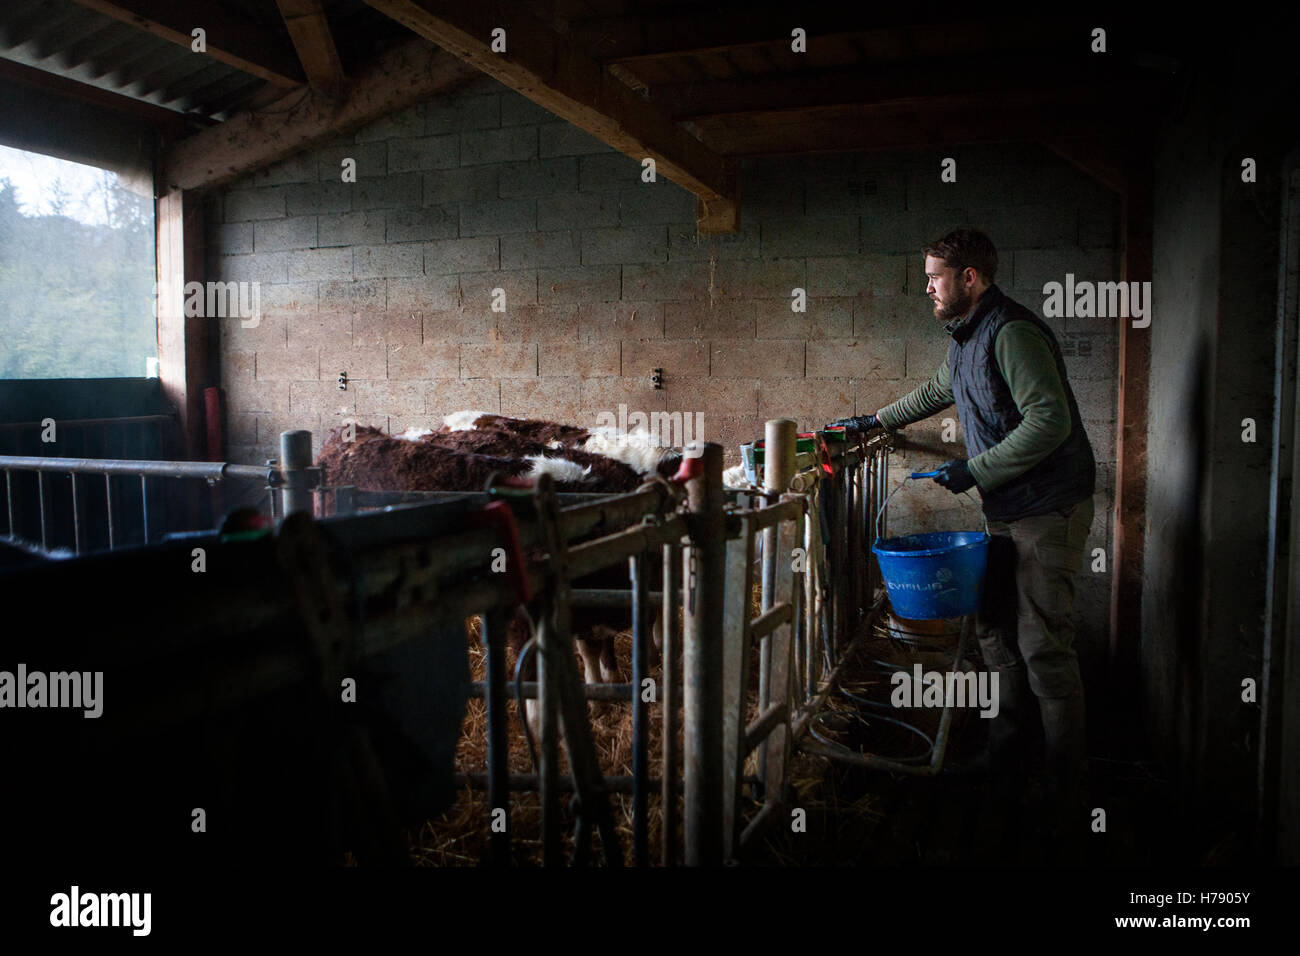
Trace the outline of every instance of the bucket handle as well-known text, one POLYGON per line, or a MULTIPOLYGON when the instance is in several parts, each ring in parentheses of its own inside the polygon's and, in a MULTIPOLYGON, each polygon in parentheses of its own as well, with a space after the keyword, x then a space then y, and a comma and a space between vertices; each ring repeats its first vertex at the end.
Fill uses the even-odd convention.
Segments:
MULTIPOLYGON (((925 472, 914 472, 906 476, 888 495, 878 510, 875 522, 876 542, 881 539, 880 521, 884 512, 893 496, 906 485, 909 480, 935 477, 940 473, 941 469, 925 472)), ((968 490, 960 494, 976 504, 978 504, 968 490)), ((982 515, 984 522, 986 535, 990 533, 988 527, 987 517, 982 515)))

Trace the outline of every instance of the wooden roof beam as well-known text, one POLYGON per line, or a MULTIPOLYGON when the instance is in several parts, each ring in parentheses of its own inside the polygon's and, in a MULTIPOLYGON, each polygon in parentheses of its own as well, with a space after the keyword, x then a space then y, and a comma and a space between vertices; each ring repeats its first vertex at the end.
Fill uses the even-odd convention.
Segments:
POLYGON ((239 20, 224 12, 222 4, 197 2, 193 0, 72 0, 81 6, 190 49, 194 41, 192 30, 202 28, 205 32, 206 55, 227 65, 285 88, 303 85, 304 77, 293 52, 262 27, 239 20))
POLYGON ((168 188, 196 189, 218 185, 286 158, 313 145, 460 86, 478 75, 477 71, 419 39, 413 39, 390 50, 353 77, 343 98, 337 100, 309 91, 288 93, 261 110, 240 112, 219 125, 171 144, 163 154, 163 182, 168 188))
POLYGON ((782 73, 734 80, 699 81, 651 86, 650 101, 662 104, 678 120, 752 113, 857 105, 871 106, 924 98, 942 100, 959 91, 962 95, 985 94, 1005 95, 1019 91, 1077 87, 1081 82, 1112 90, 1124 77, 1124 71, 1108 63, 1058 57, 1028 57, 992 64, 976 72, 957 67, 938 69, 933 65, 882 70, 852 69, 782 73))
MULTIPOLYGON (((698 124, 703 137, 725 155, 734 156, 855 151, 930 149, 963 144, 1050 141, 1060 135, 1059 111, 1037 105, 1002 109, 948 103, 931 109, 919 101, 908 108, 810 111, 802 116, 792 113, 748 114, 741 123, 709 121, 698 124)), ((1114 127, 1114 112, 1098 106, 1069 106, 1071 128, 1083 137, 1104 135, 1114 127)))
POLYGON ((1122 197, 1127 194, 1129 173, 1126 167, 1120 144, 1110 137, 1070 137, 1058 135, 1044 139, 1043 144, 1122 197))
POLYGON ((371 6, 607 144, 636 159, 654 158, 657 173, 695 194, 700 202, 698 225, 702 231, 733 231, 738 228, 738 191, 735 165, 677 125, 664 107, 646 101, 581 50, 568 36, 560 35, 517 4, 490 0, 458 0, 436 3, 425 0, 365 0, 371 6), (506 52, 491 50, 494 29, 505 30, 506 52))
POLYGON ((897 53, 915 56, 917 51, 909 47, 916 36, 938 36, 945 46, 973 50, 983 46, 1003 48, 1016 45, 1066 44, 1073 35, 1086 40, 1083 19, 1041 18, 994 25, 967 12, 953 15, 946 24, 926 20, 907 8, 885 8, 863 5, 856 9, 793 8, 784 3, 774 7, 748 6, 714 11, 595 19, 574 24, 571 34, 578 49, 603 62, 625 62, 731 51, 739 47, 758 47, 791 43, 793 28, 804 28, 810 45, 831 38, 861 41, 873 50, 883 44, 897 48, 897 53))
POLYGON ((335 97, 341 95, 345 78, 337 49, 320 0, 276 0, 309 83, 315 89, 335 97))

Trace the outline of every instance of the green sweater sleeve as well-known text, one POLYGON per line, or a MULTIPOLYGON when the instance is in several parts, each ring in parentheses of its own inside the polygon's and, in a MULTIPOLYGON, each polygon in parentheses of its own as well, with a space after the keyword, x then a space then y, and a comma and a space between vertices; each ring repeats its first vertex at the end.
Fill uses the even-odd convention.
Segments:
POLYGON ((924 383, 903 397, 878 411, 877 415, 883 424, 893 430, 921 420, 951 406, 954 402, 950 381, 950 370, 946 355, 937 371, 924 383))
POLYGON ((1071 423, 1068 403, 1048 340, 1030 321, 1015 321, 1007 324, 999 332, 994 344, 994 352, 998 367, 1023 418, 998 444, 969 460, 968 466, 980 489, 989 491, 1031 468, 1058 447, 1070 435, 1071 423))

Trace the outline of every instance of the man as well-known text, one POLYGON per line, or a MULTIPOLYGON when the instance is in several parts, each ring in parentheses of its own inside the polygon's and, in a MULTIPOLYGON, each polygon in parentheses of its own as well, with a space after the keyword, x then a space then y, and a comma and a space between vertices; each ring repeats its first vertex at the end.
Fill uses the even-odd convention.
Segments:
POLYGON ((1006 296, 994 282, 998 258, 991 239, 976 230, 958 229, 924 249, 928 293, 950 339, 947 357, 929 381, 873 414, 838 421, 854 429, 897 428, 926 418, 956 403, 969 458, 948 461, 934 480, 955 494, 977 487, 991 536, 983 606, 977 617, 977 631, 986 663, 998 673, 1000 711, 989 729, 990 792, 999 829, 1013 829, 1026 782, 1025 742, 1032 718, 1031 692, 1038 700, 1046 747, 1048 837, 1065 859, 1076 858, 1087 821, 1078 793, 1085 764, 1084 694, 1074 642, 1074 577, 1083 563, 1084 545, 1094 514, 1095 462, 1054 333, 1038 316, 1006 296))

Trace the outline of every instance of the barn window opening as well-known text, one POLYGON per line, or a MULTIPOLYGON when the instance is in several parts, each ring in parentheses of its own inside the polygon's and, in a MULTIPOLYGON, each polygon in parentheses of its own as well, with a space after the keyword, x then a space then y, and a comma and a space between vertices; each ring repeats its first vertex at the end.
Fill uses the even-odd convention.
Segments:
POLYGON ((154 218, 153 198, 128 190, 112 171, 0 145, 0 380, 15 379, 143 377, 156 374, 157 356, 154 218))

